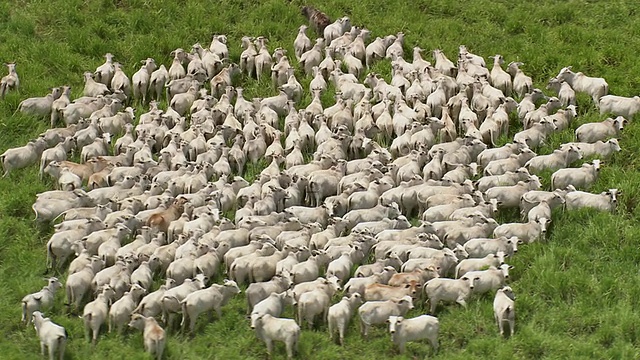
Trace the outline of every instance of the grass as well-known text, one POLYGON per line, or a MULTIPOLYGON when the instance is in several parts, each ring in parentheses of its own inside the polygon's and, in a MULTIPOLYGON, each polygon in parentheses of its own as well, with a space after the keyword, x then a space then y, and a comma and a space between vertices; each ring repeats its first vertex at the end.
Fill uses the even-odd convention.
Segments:
MULTIPOLYGON (((350 326, 344 349, 329 341, 325 327, 302 333, 299 359, 373 359, 377 358, 504 359, 627 359, 640 357, 640 317, 637 311, 640 291, 638 239, 640 235, 638 224, 640 129, 633 121, 625 130, 620 142, 623 151, 607 162, 593 192, 616 187, 624 192, 616 215, 592 211, 556 212, 548 241, 522 247, 514 259, 511 284, 518 298, 515 336, 507 341, 500 338, 492 317, 491 296, 474 299, 466 310, 455 306, 439 307, 441 351, 435 356, 425 342, 409 343, 406 355, 398 356, 383 328, 375 328, 368 341, 361 341, 354 323, 350 326)), ((105 0, 88 2, 78 0, 24 1, 10 0, 0 4, 0 61, 16 61, 22 85, 19 93, 10 93, 0 104, 0 151, 22 145, 46 129, 48 122, 13 114, 23 98, 44 95, 49 87, 70 84, 76 98, 82 91, 82 73, 101 65, 103 53, 112 52, 131 77, 140 59, 154 57, 158 63, 170 64, 169 52, 178 47, 188 48, 196 42, 208 45, 212 33, 227 33, 232 60, 238 60, 242 35, 268 36, 270 49, 280 46, 291 50, 297 27, 306 22, 299 12, 300 1, 237 1, 212 4, 188 0, 177 1, 105 0)), ((631 96, 640 93, 640 63, 635 56, 640 48, 640 23, 634 1, 593 2, 589 1, 493 1, 455 2, 439 0, 395 3, 366 0, 359 2, 328 0, 321 7, 333 18, 348 14, 354 24, 367 26, 374 37, 402 31, 406 33, 405 54, 416 44, 425 49, 441 48, 452 59, 462 43, 472 52, 485 56, 500 54, 508 61, 524 61, 523 71, 534 78, 535 85, 543 90, 547 80, 567 64, 588 75, 606 77, 612 94, 631 96)), ((0 345, 2 359, 30 359, 38 357, 38 340, 32 328, 24 329, 19 323, 21 297, 44 286, 45 245, 52 231, 51 226, 35 226, 30 208, 36 193, 52 188, 51 182, 38 180, 36 166, 16 171, 0 181, 0 345)), ((266 356, 264 344, 258 341, 244 317, 245 303, 241 295, 225 307, 223 318, 207 324, 201 318, 194 338, 181 334, 170 334, 166 354, 169 359, 260 359, 266 356)), ((81 321, 65 314, 60 293, 50 317, 67 328, 71 336, 66 359, 126 359, 149 358, 143 353, 141 334, 129 332, 122 336, 102 334, 95 349, 84 339, 81 321)), ((582 123, 602 120, 587 96, 579 96, 579 117, 572 130, 582 123)), ((242 78, 247 97, 275 95, 267 80, 260 83, 242 78)), ((553 136, 549 144, 538 151, 545 154, 572 137, 569 131, 553 136)), ((390 64, 384 60, 371 69, 390 79, 390 64)), ((278 343, 273 358, 283 358, 284 348, 278 343)), ((306 90, 310 80, 298 72, 298 77, 306 90)), ((332 94, 323 95, 324 106, 330 105, 332 94)), ((309 104, 310 96, 305 92, 301 106, 309 104)), ((424 313, 420 306, 408 316, 424 313)))

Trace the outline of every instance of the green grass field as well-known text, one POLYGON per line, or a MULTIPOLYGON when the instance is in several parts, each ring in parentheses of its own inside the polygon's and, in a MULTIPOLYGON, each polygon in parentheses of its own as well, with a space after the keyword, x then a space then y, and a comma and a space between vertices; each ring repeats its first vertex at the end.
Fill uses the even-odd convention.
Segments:
MULTIPOLYGON (((638 311, 640 284, 638 240, 640 236, 638 223, 640 127, 632 121, 619 141, 623 151, 605 164, 593 192, 615 187, 623 192, 616 215, 592 211, 556 212, 548 241, 522 247, 510 262, 514 267, 511 283, 517 297, 516 335, 509 340, 501 339, 493 319, 492 296, 473 299, 466 310, 456 306, 439 307, 441 349, 436 356, 425 342, 410 343, 404 356, 397 355, 384 328, 375 328, 368 341, 361 341, 356 320, 350 326, 344 349, 330 341, 324 325, 317 331, 302 331, 299 359, 378 359, 382 358, 497 359, 629 359, 640 358, 640 315, 638 311)), ((301 3, 274 0, 229 2, 113 0, 87 1, 72 0, 26 1, 9 0, 0 4, 0 62, 16 61, 22 87, 18 93, 10 93, 0 104, 0 151, 20 146, 47 129, 48 122, 14 114, 19 102, 28 97, 46 95, 50 86, 72 85, 74 98, 82 93, 82 73, 100 66, 105 52, 112 52, 130 77, 137 69, 139 59, 151 57, 169 67, 171 50, 180 47, 187 49, 197 41, 208 47, 212 33, 228 34, 232 60, 238 61, 241 36, 268 36, 270 50, 280 45, 293 53, 292 45, 298 26, 306 22, 299 10, 301 3)), ((640 44, 640 21, 634 1, 446 1, 384 2, 365 0, 359 2, 331 0, 318 3, 333 18, 349 15, 353 24, 366 26, 374 37, 405 31, 405 54, 416 44, 425 49, 441 48, 453 60, 461 43, 472 52, 485 57, 501 53, 507 62, 524 61, 523 71, 534 78, 535 85, 541 89, 563 66, 572 65, 574 70, 607 79, 612 94, 630 96, 640 93, 640 62, 636 61, 640 44)), ((51 226, 36 226, 31 208, 36 193, 53 188, 50 180, 38 181, 36 164, 0 180, 0 359, 38 359, 39 345, 35 331, 20 324, 20 300, 24 295, 37 291, 45 284, 45 245, 52 232, 51 226)), ((265 359, 265 345, 257 340, 245 317, 245 302, 243 293, 223 309, 223 318, 207 324, 204 317, 199 321, 195 338, 171 332, 165 356, 170 359, 265 359)), ((149 358, 143 351, 141 333, 127 332, 123 337, 103 333, 94 349, 84 338, 81 320, 66 315, 60 290, 53 311, 48 314, 54 321, 66 327, 70 335, 66 359, 126 359, 149 358)), ((602 120, 587 96, 578 97, 580 115, 572 130, 582 123, 602 120)), ((275 95, 270 83, 242 79, 247 97, 275 95)), ((550 144, 537 152, 547 153, 573 137, 570 131, 554 135, 550 144)), ((390 67, 385 60, 372 69, 389 79, 390 67)), ((273 358, 284 358, 284 347, 278 343, 273 358)), ((409 313, 411 317, 425 312, 421 305, 409 313)), ((309 104, 309 94, 304 95, 301 107, 309 104)), ((306 90, 310 80, 298 76, 306 90)), ((332 95, 324 96, 326 107, 332 95)), ((548 188, 549 176, 542 180, 548 188)))

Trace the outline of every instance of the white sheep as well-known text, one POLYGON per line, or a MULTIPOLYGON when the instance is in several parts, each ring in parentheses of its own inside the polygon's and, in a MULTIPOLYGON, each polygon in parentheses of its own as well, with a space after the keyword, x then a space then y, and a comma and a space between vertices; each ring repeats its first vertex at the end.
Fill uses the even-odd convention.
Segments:
POLYGON ((132 76, 133 88, 133 96, 135 101, 142 99, 142 103, 146 103, 148 89, 150 84, 151 74, 156 70, 156 66, 154 58, 148 58, 145 60, 141 60, 142 65, 140 69, 132 76))
POLYGON ((158 324, 154 317, 148 317, 138 314, 133 314, 131 320, 127 326, 138 329, 143 331, 143 338, 145 351, 149 353, 153 356, 155 355, 155 359, 160 360, 164 351, 166 342, 165 331, 158 324))
POLYGON ((594 143, 599 140, 606 141, 609 137, 619 136, 628 122, 623 116, 619 116, 614 119, 608 118, 600 122, 586 123, 577 128, 575 132, 576 140, 580 142, 594 143))
POLYGON ((48 279, 48 284, 38 292, 27 295, 22 299, 22 317, 21 321, 27 325, 30 323, 32 315, 35 311, 49 309, 53 304, 56 291, 62 286, 58 279, 54 277, 48 279))
POLYGON ((41 137, 37 139, 30 141, 24 146, 16 148, 12 148, 5 151, 0 157, 0 162, 4 170, 3 177, 7 177, 11 170, 23 168, 28 166, 33 163, 37 163, 38 159, 40 159, 43 152, 46 146, 46 141, 41 137))
POLYGON ((133 284, 128 292, 127 292, 118 300, 112 304, 109 311, 108 326, 108 331, 111 332, 115 326, 118 333, 122 333, 122 331, 124 326, 130 318, 141 298, 147 291, 141 286, 137 284, 133 284))
POLYGON ((41 351, 41 355, 45 357, 45 349, 48 348, 49 360, 54 360, 54 355, 56 351, 58 351, 60 360, 64 359, 65 348, 67 339, 67 333, 65 329, 44 316, 40 311, 35 311, 33 314, 32 319, 36 332, 40 340, 41 351))
POLYGON ((519 67, 525 64, 521 62, 511 62, 508 66, 507 70, 513 78, 513 90, 518 96, 523 97, 526 93, 530 93, 533 88, 532 78, 524 74, 519 67))
POLYGON ((116 62, 114 65, 115 72, 111 81, 111 87, 112 91, 122 90, 128 99, 131 95, 131 82, 127 76, 122 69, 120 64, 116 62))
POLYGON ((574 73, 571 69, 573 67, 569 66, 561 69, 559 73, 556 77, 565 81, 577 92, 581 92, 586 93, 591 96, 596 105, 598 107, 600 98, 608 94, 609 87, 605 79, 586 76, 581 72, 574 73))
POLYGON ((90 72, 84 72, 85 83, 83 91, 83 95, 87 97, 96 97, 99 95, 105 95, 110 93, 109 88, 104 83, 98 82, 94 80, 94 74, 90 72))
POLYGON ((4 64, 9 69, 9 74, 5 76, 0 79, 0 99, 4 99, 9 90, 19 90, 20 83, 18 75, 16 71, 16 63, 6 63, 4 64))
POLYGON ((585 163, 579 168, 572 168, 560 169, 553 173, 551 177, 551 190, 560 189, 564 189, 568 186, 571 185, 577 188, 589 188, 594 184, 598 176, 600 168, 600 160, 594 159, 591 164, 585 163))
POLYGON ((113 64, 113 54, 109 53, 104 54, 105 59, 105 63, 96 68, 96 70, 93 74, 96 81, 105 85, 110 85, 115 71, 113 64))
POLYGON ((347 297, 343 297, 341 301, 331 306, 328 311, 327 316, 328 330, 332 339, 336 328, 338 331, 340 345, 344 345, 344 336, 349 323, 356 310, 363 302, 362 297, 360 293, 354 293, 347 297))
POLYGON ((215 310, 218 318, 222 318, 221 308, 235 295, 239 294, 241 291, 238 287, 235 281, 225 279, 223 285, 213 284, 208 288, 196 291, 190 294, 181 301, 183 318, 181 324, 182 328, 185 329, 187 325, 187 319, 189 322, 189 327, 191 334, 195 330, 195 326, 197 318, 201 313, 215 310))
POLYGON ((52 92, 44 97, 35 97, 26 99, 21 102, 18 106, 18 110, 24 114, 37 116, 42 117, 50 116, 51 111, 53 102, 57 99, 62 95, 62 89, 58 87, 49 89, 52 92))
POLYGON ((101 292, 98 295, 95 300, 85 305, 83 315, 85 330, 85 337, 90 339, 90 332, 92 332, 92 345, 96 343, 100 328, 105 321, 107 320, 109 312, 109 305, 114 297, 116 291, 108 285, 104 285, 101 292))
POLYGON ((149 82, 149 95, 151 99, 157 100, 161 100, 162 96, 162 90, 168 82, 170 78, 169 73, 164 64, 161 64, 160 67, 153 72, 151 74, 149 82))
POLYGON ((567 82, 559 78, 553 77, 548 81, 547 89, 552 89, 558 94, 558 98, 560 99, 562 106, 576 105, 576 96, 575 92, 567 82))
POLYGON ((501 337, 505 335, 504 324, 507 323, 510 331, 510 335, 513 336, 515 324, 515 310, 514 306, 515 296, 510 286, 505 286, 497 291, 493 303, 494 317, 498 325, 501 337))

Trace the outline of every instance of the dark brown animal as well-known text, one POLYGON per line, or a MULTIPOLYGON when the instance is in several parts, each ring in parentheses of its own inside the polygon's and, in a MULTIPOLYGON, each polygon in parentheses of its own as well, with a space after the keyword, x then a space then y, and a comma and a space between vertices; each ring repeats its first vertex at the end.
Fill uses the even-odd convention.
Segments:
POLYGON ((332 22, 328 16, 323 12, 310 6, 303 6, 301 10, 302 15, 306 17, 308 20, 311 28, 315 29, 319 37, 323 37, 325 27, 329 25, 332 22))
POLYGON ((177 198, 167 209, 159 211, 151 215, 147 221, 147 226, 154 228, 158 230, 166 233, 169 225, 171 222, 179 218, 182 214, 184 210, 184 205, 188 200, 185 198, 177 198))

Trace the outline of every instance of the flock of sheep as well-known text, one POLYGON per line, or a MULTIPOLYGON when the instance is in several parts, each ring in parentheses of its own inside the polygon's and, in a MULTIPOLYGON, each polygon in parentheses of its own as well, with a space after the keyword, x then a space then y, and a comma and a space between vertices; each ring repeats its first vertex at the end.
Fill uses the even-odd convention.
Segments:
MULTIPOLYGON (((110 53, 96 71, 85 73, 84 96, 71 101, 69 87, 54 88, 48 96, 21 101, 18 111, 50 119, 52 128, 22 148, 9 149, 0 157, 5 173, 39 162, 41 172, 53 176, 59 189, 38 194, 33 209, 39 222, 61 220, 47 244, 48 265, 55 271, 68 267, 65 285, 53 277, 42 290, 24 297, 22 322, 33 323, 52 360, 57 349, 62 360, 67 332, 41 313, 51 308, 57 290, 64 287, 70 311, 81 311, 87 335, 95 343, 103 324, 121 333, 126 325, 143 330, 145 350, 161 359, 166 339, 164 328, 176 328, 176 315, 182 315, 182 330, 194 332, 199 314, 214 311, 221 317, 221 308, 246 285, 247 309, 253 329, 271 354, 274 340, 285 342, 288 358, 293 357, 304 326, 326 321, 332 337, 338 332, 341 345, 351 319, 357 312, 363 337, 373 325, 388 323, 393 342, 404 352, 406 342, 426 338, 437 351, 439 323, 435 315, 439 302, 465 305, 473 294, 495 292, 494 313, 501 335, 514 333, 515 297, 507 283, 510 266, 503 261, 517 252, 517 246, 544 238, 554 206, 615 210, 617 188, 597 195, 585 191, 597 180, 601 160, 620 150, 616 137, 640 106, 640 99, 609 96, 607 82, 564 68, 548 84, 559 96, 547 97, 520 68, 523 63, 511 63, 503 70, 504 58, 496 54, 490 71, 483 58, 460 46, 457 63, 450 61, 441 50, 433 50, 434 65, 422 58, 420 48, 414 48, 412 62, 406 61, 402 33, 375 39, 367 45, 370 31, 352 26, 346 16, 322 28, 312 22, 321 37, 312 42, 302 25, 293 45, 295 62, 282 47, 270 52, 267 38, 242 37, 243 51, 236 65, 229 57, 226 35, 215 35, 208 49, 195 43, 190 52, 177 48, 169 70, 148 57, 130 80, 110 53), (589 93, 599 110, 619 117, 577 127, 576 140, 545 156, 534 153, 552 132, 570 129, 576 114, 575 92, 589 93), (247 100, 234 80, 240 71, 249 77, 270 77, 279 95, 247 100), (499 211, 519 207, 524 223, 498 224, 493 218, 499 211), (378 74, 365 72, 373 62, 390 58, 393 75, 389 82, 378 74), (506 146, 496 147, 497 138, 510 133, 510 117, 519 119, 523 127, 506 146), (428 315, 403 318, 423 298, 430 304, 428 315), (325 108, 319 99, 332 83, 336 91, 336 103, 325 108), (552 169, 551 191, 543 191, 537 175, 552 169), (296 61, 299 71, 312 78, 309 89, 303 89, 295 74, 296 61), (251 183, 241 176, 255 170, 264 158, 268 164, 251 183), (136 118, 131 104, 145 104, 151 99, 149 111, 136 118), (297 305, 296 320, 280 318, 286 306, 297 305), (314 98, 306 108, 299 107, 305 90, 314 98), (576 168, 569 167, 583 157, 599 158, 576 168), (79 164, 66 159, 73 149, 81 155, 79 164), (223 273, 230 279, 216 285, 208 282, 223 273), (154 290, 153 279, 166 276, 165 284, 154 290), (407 219, 419 216, 420 226, 412 226, 407 219), (332 305, 332 299, 343 289, 344 297, 332 305), (235 212, 234 222, 220 216, 235 212), (158 108, 164 98, 170 106, 158 108)), ((1 79, 0 96, 19 86, 15 64, 8 64, 9 74, 1 79)))

